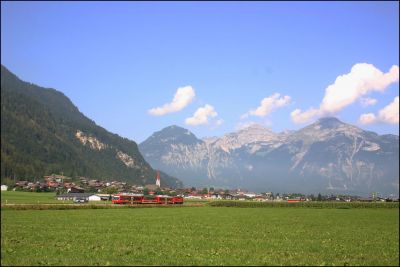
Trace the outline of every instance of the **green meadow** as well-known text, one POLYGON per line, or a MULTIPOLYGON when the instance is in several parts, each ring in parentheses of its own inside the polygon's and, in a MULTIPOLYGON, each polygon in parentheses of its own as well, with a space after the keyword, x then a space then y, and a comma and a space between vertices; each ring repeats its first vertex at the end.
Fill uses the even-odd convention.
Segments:
POLYGON ((365 208, 361 209, 317 208, 296 208, 262 207, 244 208, 203 206, 203 207, 115 209, 43 210, 1 210, 1 265, 8 265, 192 265, 399 265, 399 208, 365 208))
MULTIPOLYGON (((56 200, 55 197, 56 196, 55 192, 34 192, 12 191, 2 191, 1 194, 1 204, 50 204, 63 203, 63 201, 56 200)), ((64 201, 64 203, 72 203, 72 201, 64 201)))

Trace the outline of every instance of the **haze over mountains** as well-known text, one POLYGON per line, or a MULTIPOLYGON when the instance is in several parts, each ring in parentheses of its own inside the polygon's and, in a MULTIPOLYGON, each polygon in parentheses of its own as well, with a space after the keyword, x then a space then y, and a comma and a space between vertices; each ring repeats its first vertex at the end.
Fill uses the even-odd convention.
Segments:
POLYGON ((320 119, 314 123, 299 130, 276 134, 260 125, 253 125, 235 132, 218 137, 200 139, 186 129, 176 126, 170 126, 155 133, 139 145, 140 150, 146 160, 155 168, 160 169, 180 179, 186 184, 198 186, 218 186, 232 188, 236 187, 259 191, 315 193, 319 192, 368 195, 373 192, 398 195, 399 185, 399 137, 395 135, 379 135, 342 122, 336 118, 331 117, 320 119))
MULTIPOLYGON (((83 176, 96 179, 125 181, 141 185, 155 183, 155 171, 143 158, 139 151, 135 142, 109 132, 82 114, 74 104, 62 93, 54 89, 44 88, 22 81, 3 66, 1 66, 1 178, 8 177, 15 178, 19 180, 38 180, 44 176, 54 173, 70 176, 83 176)), ((182 183, 178 180, 161 172, 161 186, 181 187, 182 183)))

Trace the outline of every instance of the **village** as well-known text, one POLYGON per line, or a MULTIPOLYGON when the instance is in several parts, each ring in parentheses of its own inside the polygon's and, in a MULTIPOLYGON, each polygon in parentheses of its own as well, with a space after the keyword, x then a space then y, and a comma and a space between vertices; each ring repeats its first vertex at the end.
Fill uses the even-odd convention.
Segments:
POLYGON ((34 182, 23 180, 16 181, 7 185, 1 185, 1 191, 18 191, 41 192, 56 192, 56 199, 61 200, 75 200, 79 198, 89 201, 102 201, 111 200, 112 194, 132 194, 155 195, 180 196, 187 200, 228 200, 273 201, 301 202, 304 201, 339 201, 343 202, 360 201, 367 202, 380 201, 385 202, 398 201, 398 199, 392 198, 385 198, 376 193, 372 193, 370 197, 364 197, 345 195, 316 195, 312 194, 308 195, 296 193, 282 193, 264 192, 260 193, 250 192, 245 189, 222 189, 211 187, 207 187, 199 189, 194 187, 186 188, 175 188, 161 187, 160 178, 157 177, 154 184, 140 185, 132 185, 126 182, 116 181, 105 181, 84 177, 75 177, 73 178, 58 174, 53 174, 48 176, 44 176, 42 181, 38 181, 34 182))

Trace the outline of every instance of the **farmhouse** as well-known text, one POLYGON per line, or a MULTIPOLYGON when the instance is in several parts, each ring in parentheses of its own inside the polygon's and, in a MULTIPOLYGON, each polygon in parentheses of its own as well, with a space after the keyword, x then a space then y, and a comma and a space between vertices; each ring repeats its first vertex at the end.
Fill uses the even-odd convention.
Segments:
POLYGON ((223 197, 224 199, 229 200, 236 200, 237 198, 237 197, 231 194, 224 194, 223 197))
POLYGON ((91 201, 101 201, 102 200, 100 196, 96 195, 92 195, 88 197, 88 200, 91 201))
POLYGON ((98 193, 100 194, 95 194, 101 198, 101 200, 105 201, 110 200, 111 200, 111 195, 109 194, 102 194, 98 193))
POLYGON ((221 195, 217 193, 215 193, 211 194, 211 197, 209 198, 214 199, 222 199, 222 195, 221 195))
POLYGON ((66 192, 71 193, 84 193, 84 189, 76 186, 72 186, 66 190, 68 191, 66 192))
POLYGON ((256 201, 262 202, 267 201, 266 197, 262 196, 263 195, 259 195, 255 197, 254 196, 253 200, 256 201))

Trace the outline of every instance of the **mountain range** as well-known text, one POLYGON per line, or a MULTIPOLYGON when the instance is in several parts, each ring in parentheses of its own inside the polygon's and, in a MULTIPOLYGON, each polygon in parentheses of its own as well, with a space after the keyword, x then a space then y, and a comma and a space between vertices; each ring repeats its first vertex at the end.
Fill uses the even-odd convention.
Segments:
POLYGON ((314 123, 296 131, 288 131, 281 133, 276 133, 260 125, 254 124, 240 130, 218 137, 200 139, 188 130, 175 125, 168 127, 156 132, 139 145, 139 149, 146 160, 155 168, 160 169, 180 179, 186 184, 202 187, 209 186, 231 188, 244 188, 255 191, 291 192, 308 193, 334 193, 368 195, 374 192, 399 195, 399 136, 390 134, 380 135, 343 122, 333 117, 320 118, 314 123))
POLYGON ((88 118, 62 93, 54 89, 41 87, 21 80, 6 68, 1 65, 1 178, 15 178, 21 180, 34 180, 53 173, 62 173, 68 176, 82 176, 108 180, 120 180, 142 185, 155 183, 155 169, 161 170, 161 185, 172 187, 188 186, 205 187, 244 188, 255 191, 314 193, 369 194, 373 192, 398 195, 399 189, 399 137, 395 135, 379 135, 340 121, 334 117, 323 118, 299 130, 276 133, 260 125, 254 124, 220 137, 198 138, 188 130, 175 125, 156 132, 138 146, 135 142, 109 132, 88 118))
MULTIPOLYGON (((155 184, 156 171, 146 162, 140 153, 135 142, 112 133, 101 127, 81 113, 75 105, 62 93, 54 89, 41 87, 21 80, 2 65, 1 70, 1 178, 15 178, 19 180, 36 180, 53 173, 62 174, 73 177, 78 176, 90 177, 95 179, 124 181, 140 185, 155 184)), ((182 182, 161 172, 161 186, 182 187, 182 182)))

